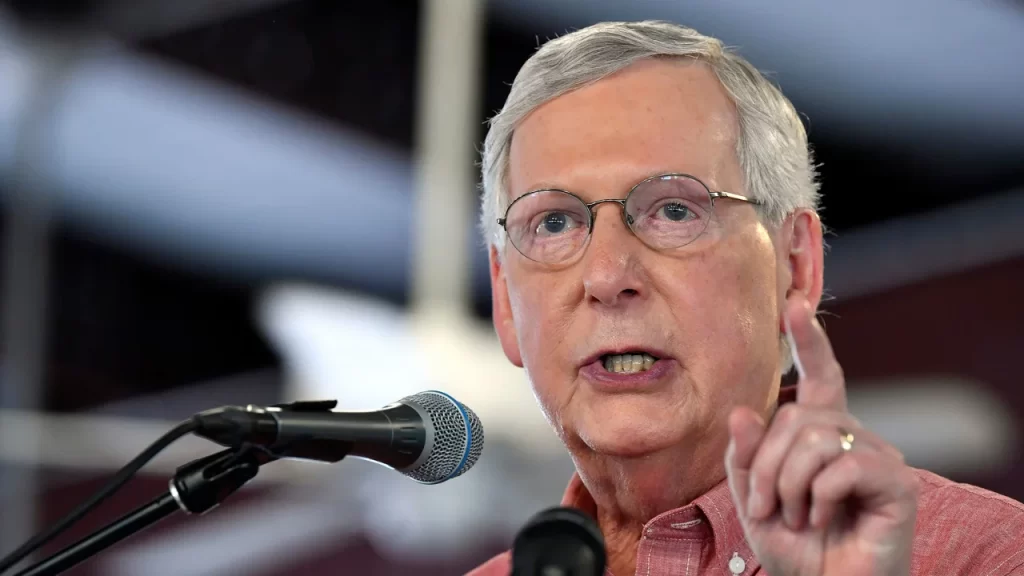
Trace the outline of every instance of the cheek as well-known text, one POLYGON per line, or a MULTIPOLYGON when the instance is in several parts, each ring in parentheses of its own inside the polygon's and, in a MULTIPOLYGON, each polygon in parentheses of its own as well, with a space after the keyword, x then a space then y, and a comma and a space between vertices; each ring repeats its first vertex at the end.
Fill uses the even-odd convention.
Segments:
POLYGON ((570 313, 566 312, 564 306, 559 306, 559 301, 565 299, 563 295, 556 293, 557 286, 523 286, 513 294, 510 289, 510 298, 523 366, 534 394, 547 420, 558 430, 563 430, 566 407, 572 396, 572 384, 575 375, 565 373, 564 361, 570 313))
POLYGON ((731 337, 734 343, 734 353, 726 356, 736 364, 733 377, 745 385, 737 390, 744 397, 754 394, 760 396, 763 391, 772 388, 773 376, 778 369, 779 357, 778 305, 776 263, 773 249, 769 240, 758 244, 758 249, 741 252, 748 255, 735 263, 733 279, 726 300, 730 303, 728 316, 732 319, 731 337))
POLYGON ((675 289, 693 291, 675 298, 677 302, 689 302, 692 314, 676 314, 676 320, 689 344, 683 341, 683 349, 693 350, 687 359, 693 370, 695 383, 704 397, 712 398, 751 398, 769 390, 779 357, 775 258, 770 238, 736 238, 737 242, 722 243, 718 249, 702 258, 696 271, 691 269, 687 274, 702 280, 675 289))
POLYGON ((730 263, 733 273, 729 284, 728 299, 731 303, 738 329, 745 336, 744 341, 757 341, 764 337, 767 332, 775 332, 777 300, 777 280, 775 271, 776 261, 770 240, 766 239, 756 243, 757 249, 738 252, 735 261, 730 263))
POLYGON ((535 388, 544 388, 544 383, 564 380, 557 373, 562 363, 558 360, 565 355, 564 345, 571 315, 571 306, 566 305, 567 298, 566 289, 568 282, 557 282, 555 278, 529 276, 524 274, 517 277, 514 282, 510 282, 510 303, 524 366, 535 388))
POLYGON ((734 313, 736 328, 740 341, 746 343, 747 354, 756 357, 765 353, 765 349, 770 348, 774 353, 779 334, 777 327, 777 299, 774 275, 768 266, 746 268, 745 274, 738 278, 733 298, 738 304, 735 308, 734 313))

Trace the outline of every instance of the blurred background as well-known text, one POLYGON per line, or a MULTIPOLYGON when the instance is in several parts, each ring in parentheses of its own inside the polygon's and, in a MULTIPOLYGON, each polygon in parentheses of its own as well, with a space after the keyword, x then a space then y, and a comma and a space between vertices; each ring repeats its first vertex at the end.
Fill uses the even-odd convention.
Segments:
MULTIPOLYGON (((826 258, 827 328, 849 381, 851 408, 859 418, 904 451, 909 463, 1024 500, 1024 395, 1020 368, 1024 331, 1024 4, 1014 0, 780 1, 445 0, 352 2, 325 0, 140 0, 133 2, 57 3, 8 0, 0 5, 0 174, 2 274, 0 381, 0 554, 7 552, 81 502, 117 469, 177 422, 200 410, 227 404, 268 404, 292 399, 338 398, 343 409, 373 409, 421 389, 444 389, 479 413, 488 440, 480 463, 465 476, 438 486, 423 486, 369 462, 276 463, 214 513, 198 518, 174 517, 70 572, 79 575, 459 574, 504 549, 529 515, 558 502, 573 466, 540 414, 522 372, 508 365, 492 332, 485 247, 475 228, 478 195, 476 165, 487 118, 500 108, 519 67, 544 40, 599 20, 660 18, 691 25, 734 46, 777 81, 804 115, 821 168, 830 250, 826 258)), ((158 495, 177 466, 215 450, 211 444, 187 438, 166 451, 118 496, 59 541, 64 545, 158 495)))

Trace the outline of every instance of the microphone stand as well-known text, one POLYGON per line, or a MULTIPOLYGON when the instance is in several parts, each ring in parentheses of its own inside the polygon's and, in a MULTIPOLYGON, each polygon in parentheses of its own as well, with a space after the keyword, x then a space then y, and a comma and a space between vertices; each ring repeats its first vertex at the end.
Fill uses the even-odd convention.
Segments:
MULTIPOLYGON (((15 576, 54 576, 72 567, 179 510, 189 514, 203 514, 213 509, 250 480, 256 476, 261 466, 281 458, 290 458, 329 463, 339 462, 352 450, 349 444, 312 438, 307 438, 265 447, 240 442, 235 447, 195 460, 178 468, 166 493, 52 556, 16 574, 15 576)), ((300 412, 328 412, 336 406, 336 400, 322 401, 304 401, 275 405, 278 410, 300 412)), ((231 430, 231 421, 224 421, 225 430, 231 430)))
POLYGON ((251 479, 258 473, 259 467, 277 458, 251 446, 244 446, 238 450, 230 449, 193 461, 179 468, 170 482, 166 493, 113 522, 100 530, 17 574, 16 576, 49 576, 61 573, 126 538, 180 510, 189 514, 202 514, 214 508, 251 479))

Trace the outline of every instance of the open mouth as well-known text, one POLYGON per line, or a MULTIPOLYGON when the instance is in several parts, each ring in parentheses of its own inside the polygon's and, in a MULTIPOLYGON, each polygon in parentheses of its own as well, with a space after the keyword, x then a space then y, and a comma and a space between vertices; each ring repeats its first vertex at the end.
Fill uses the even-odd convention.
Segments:
POLYGON ((659 358, 642 351, 617 354, 608 354, 601 357, 601 362, 605 370, 611 373, 616 373, 627 374, 641 372, 649 370, 659 358))

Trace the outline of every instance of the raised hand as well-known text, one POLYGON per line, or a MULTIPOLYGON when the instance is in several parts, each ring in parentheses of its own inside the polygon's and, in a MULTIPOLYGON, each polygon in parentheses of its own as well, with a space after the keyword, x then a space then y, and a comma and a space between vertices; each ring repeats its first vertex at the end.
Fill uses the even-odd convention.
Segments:
POLYGON ((786 303, 787 330, 800 378, 795 403, 782 406, 767 425, 758 414, 748 407, 735 408, 729 419, 731 440, 725 459, 732 496, 748 542, 769 576, 866 575, 909 575, 918 494, 917 478, 896 449, 863 427, 847 412, 844 376, 827 338, 805 298, 794 293, 786 303))

